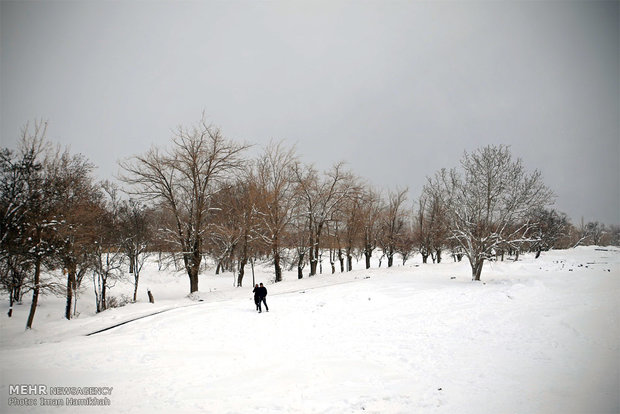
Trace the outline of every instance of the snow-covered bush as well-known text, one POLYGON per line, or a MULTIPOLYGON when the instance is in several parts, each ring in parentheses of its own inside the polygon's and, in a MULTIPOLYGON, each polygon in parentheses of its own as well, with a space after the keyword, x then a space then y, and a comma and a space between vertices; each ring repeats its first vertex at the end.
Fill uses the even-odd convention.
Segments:
POLYGON ((109 296, 106 300, 106 309, 117 308, 119 308, 131 303, 133 303, 132 298, 124 294, 119 295, 121 296, 109 296))

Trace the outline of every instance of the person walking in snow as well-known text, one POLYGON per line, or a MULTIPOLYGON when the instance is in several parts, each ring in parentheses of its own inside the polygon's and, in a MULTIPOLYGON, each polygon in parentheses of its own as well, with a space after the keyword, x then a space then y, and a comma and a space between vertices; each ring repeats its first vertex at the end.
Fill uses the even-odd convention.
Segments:
POLYGON ((259 313, 262 313, 261 304, 262 303, 264 303, 267 312, 269 312, 268 306, 266 302, 267 291, 266 287, 264 287, 263 283, 260 283, 260 287, 258 288, 259 298, 258 309, 259 313))
POLYGON ((254 300, 256 307, 256 311, 260 310, 260 298, 259 289, 260 289, 258 284, 256 284, 253 290, 254 296, 254 300))

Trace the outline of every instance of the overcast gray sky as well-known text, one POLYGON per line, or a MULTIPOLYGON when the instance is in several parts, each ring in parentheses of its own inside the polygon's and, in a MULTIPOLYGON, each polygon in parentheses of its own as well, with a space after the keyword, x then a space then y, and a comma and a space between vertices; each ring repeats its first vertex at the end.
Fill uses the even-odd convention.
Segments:
POLYGON ((529 169, 539 169, 558 197, 555 207, 576 221, 581 218, 620 224, 620 13, 619 2, 426 2, 373 0, 360 2, 238 1, 168 2, 125 1, 85 2, 1 2, 0 40, 1 146, 14 148, 21 126, 35 118, 49 119, 48 138, 83 154, 98 166, 98 175, 105 178, 117 173, 117 160, 146 151, 151 145, 166 146, 177 125, 193 125, 205 110, 208 120, 233 139, 263 145, 272 139, 295 144, 303 159, 323 169, 340 160, 346 160, 352 170, 382 189, 409 186, 411 199, 418 196, 425 179, 441 167, 456 167, 463 153, 488 144, 507 144, 529 169))

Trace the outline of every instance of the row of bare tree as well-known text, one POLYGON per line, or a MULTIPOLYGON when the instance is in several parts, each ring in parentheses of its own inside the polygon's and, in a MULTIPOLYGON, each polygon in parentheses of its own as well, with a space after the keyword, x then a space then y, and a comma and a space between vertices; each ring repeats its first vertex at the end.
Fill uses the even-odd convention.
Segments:
POLYGON ((554 198, 553 192, 543 183, 540 171, 527 172, 519 159, 514 159, 507 146, 488 146, 471 153, 464 153, 460 168, 442 169, 428 179, 419 199, 419 206, 416 217, 415 244, 425 264, 429 255, 438 263, 441 259, 441 252, 448 248, 457 261, 464 256, 468 258, 472 269, 472 280, 479 280, 484 261, 502 259, 507 252, 518 260, 520 251, 535 251, 537 259, 542 252, 555 248, 575 247, 581 244, 607 244, 620 245, 620 226, 607 228, 597 222, 589 223, 578 228, 572 225, 566 215, 550 208, 554 198))
POLYGON ((130 257, 133 261, 131 266, 136 278, 143 263, 141 255, 148 245, 151 229, 147 225, 148 209, 132 200, 121 200, 119 190, 109 182, 97 183, 92 176, 93 166, 82 155, 72 155, 67 151, 53 146, 45 140, 46 122, 35 122, 22 130, 19 148, 15 152, 5 148, 0 153, 0 237, 0 278, 2 286, 9 296, 10 304, 8 315, 12 315, 14 302, 20 302, 24 294, 31 291, 33 295, 27 326, 31 328, 40 294, 50 292, 66 295, 65 317, 69 320, 75 313, 79 290, 86 276, 91 276, 96 296, 97 312, 107 309, 106 292, 114 283, 121 271, 121 267, 130 257))
POLYGON ((429 179, 415 205, 407 204, 407 189, 380 194, 340 163, 323 172, 300 161, 294 150, 281 143, 271 144, 254 159, 244 155, 249 146, 232 142, 203 120, 192 128, 178 128, 168 149, 156 148, 121 163, 123 190, 108 182, 97 182, 92 175, 93 166, 83 157, 52 146, 45 140, 46 122, 37 122, 23 129, 18 150, 3 149, 0 155, 1 192, 0 197, 0 278, 12 305, 30 290, 33 296, 27 327, 31 327, 40 293, 50 291, 66 296, 65 318, 74 317, 81 284, 89 279, 93 284, 98 312, 110 306, 107 292, 126 271, 133 276, 135 302, 141 270, 148 255, 156 252, 171 259, 188 274, 191 294, 199 289, 199 273, 206 257, 214 263, 217 273, 223 270, 235 271, 237 287, 242 285, 248 263, 253 268, 256 259, 273 263, 276 283, 282 279, 283 266, 296 267, 298 278, 322 272, 325 254, 332 273, 352 270, 354 258, 363 258, 367 269, 377 250, 391 267, 397 254, 405 262, 413 253, 420 252, 424 261, 440 262, 446 250, 457 260, 467 256, 471 265, 473 279, 479 280, 483 262, 527 250, 535 252, 587 243, 618 243, 620 230, 593 223, 574 228, 565 215, 546 208, 553 196, 537 172, 527 173, 506 147, 487 147, 464 156, 460 169, 441 170, 429 179))
POLYGON ((366 266, 370 268, 370 258, 377 247, 381 247, 391 267, 395 253, 404 252, 406 220, 405 207, 406 191, 391 192, 386 203, 340 162, 323 173, 300 161, 293 150, 280 143, 271 144, 255 159, 244 158, 243 153, 249 146, 231 142, 222 136, 221 131, 203 122, 191 130, 180 128, 173 139, 171 148, 165 151, 156 148, 122 163, 123 175, 121 179, 127 186, 126 191, 134 197, 150 204, 159 215, 157 231, 162 242, 172 251, 179 252, 190 281, 190 293, 198 290, 198 276, 205 252, 217 262, 217 270, 236 267, 238 287, 242 285, 246 265, 257 258, 269 258, 273 263, 276 282, 281 281, 284 263, 296 265, 298 277, 303 278, 305 266, 309 265, 309 276, 315 275, 320 270, 322 253, 329 250, 332 272, 336 272, 336 261, 340 262, 341 271, 352 269, 353 256, 360 251, 366 256, 366 266))

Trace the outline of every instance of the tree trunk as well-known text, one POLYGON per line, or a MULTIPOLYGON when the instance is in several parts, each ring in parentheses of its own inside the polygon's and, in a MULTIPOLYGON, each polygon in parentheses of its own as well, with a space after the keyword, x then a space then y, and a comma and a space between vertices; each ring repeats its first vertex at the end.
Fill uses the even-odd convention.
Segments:
POLYGON ((349 253, 347 253, 347 270, 348 272, 352 271, 352 255, 349 253))
POLYGON ((542 250, 539 247, 536 252, 535 259, 538 259, 540 257, 541 253, 542 250))
POLYGON ((235 273, 236 271, 234 258, 237 245, 235 243, 231 248, 229 253, 226 259, 227 267, 230 272, 235 273))
POLYGON ((331 272, 333 275, 336 271, 335 264, 336 257, 336 254, 334 250, 330 248, 329 253, 329 259, 331 268, 331 272))
POLYGON ((242 287, 242 283, 245 272, 245 266, 248 260, 248 235, 244 236, 238 267, 238 272, 237 287, 242 287))
POLYGON ((372 253, 367 250, 364 252, 365 258, 365 263, 366 269, 368 269, 370 268, 371 258, 372 253))
POLYGON ((254 262, 254 258, 250 258, 250 261, 252 273, 252 286, 255 286, 256 282, 255 279, 254 262))
POLYGON ((33 297, 29 315, 27 322, 26 329, 31 329, 32 327, 38 301, 39 294, 40 288, 40 275, 41 259, 38 255, 35 262, 34 284, 33 293, 33 297))
POLYGON ((318 243, 314 242, 316 243, 310 248, 310 272, 309 276, 313 276, 317 274, 318 263, 319 261, 319 254, 317 246, 318 248, 318 243))
POLYGON ((197 266, 195 265, 188 269, 190 284, 190 293, 197 292, 198 290, 198 281, 199 265, 197 266))
POLYGON ((198 243, 194 243, 192 250, 191 256, 187 254, 183 256, 190 282, 190 294, 198 291, 198 277, 200 269, 200 264, 202 259, 202 255, 200 254, 199 247, 198 243))
POLYGON ((472 280, 475 281, 480 281, 480 278, 483 265, 484 261, 480 259, 479 260, 473 263, 472 264, 472 280))
POLYGON ((282 272, 280 262, 280 257, 279 253, 275 252, 274 253, 274 257, 275 277, 275 282, 281 282, 282 280, 282 272))
POLYGON ((430 255, 422 253, 423 264, 427 264, 428 256, 430 255))
POLYGON ((438 265, 440 263, 441 263, 442 258, 441 255, 441 250, 439 249, 436 250, 436 256, 438 265))
POLYGON ((302 279, 303 277, 303 266, 304 258, 305 254, 298 254, 298 262, 297 266, 298 274, 298 279, 302 279))
POLYGON ((319 257, 315 256, 315 251, 312 244, 309 250, 309 259, 310 267, 309 276, 312 276, 316 274, 317 266, 318 262, 318 258, 319 257))
POLYGON ((107 309, 106 299, 107 287, 107 274, 106 276, 103 280, 101 291, 101 310, 104 311, 107 309))
POLYGON ((388 267, 392 267, 393 265, 393 255, 388 255, 388 267))
MULTIPOLYGON (((13 287, 12 292, 15 303, 16 302, 19 304, 21 304, 22 300, 22 292, 21 292, 23 280, 20 280, 18 285, 13 287)), ((18 276, 21 277, 21 276, 22 275, 18 276)))
POLYGON ((338 251, 338 257, 340 264, 340 268, 342 274, 345 270, 344 263, 344 256, 342 252, 342 249, 339 248, 338 251))
POLYGON ((100 285, 100 277, 97 273, 93 273, 93 284, 96 303, 96 313, 102 312, 101 311, 99 295, 98 284, 100 285))
POLYGON ((135 277, 134 289, 133 298, 133 299, 134 304, 137 300, 138 283, 138 279, 139 278, 135 277))
POLYGON ((312 257, 310 261, 310 271, 309 276, 313 276, 316 275, 318 262, 318 259, 314 257, 312 257))
POLYGON ((13 310, 13 306, 15 301, 12 289, 11 292, 9 294, 10 306, 7 314, 10 319, 12 316, 13 310))
MULTIPOLYGON (((178 271, 180 270, 179 267, 178 261, 176 253, 173 253, 172 255, 174 266, 175 264, 175 270, 178 271)), ((184 262, 186 262, 185 255, 183 255, 184 257, 184 262)), ((185 264, 187 268, 187 263, 185 263, 185 264)))
POLYGON ((69 266, 67 269, 67 285, 66 298, 65 319, 70 320, 72 315, 72 311, 73 293, 76 289, 76 270, 75 266, 69 266))
POLYGON ((310 269, 309 276, 317 275, 316 274, 317 267, 318 261, 318 254, 314 247, 315 247, 315 241, 312 228, 310 229, 311 233, 311 234, 309 242, 309 257, 310 269))
POLYGON ((129 273, 132 274, 136 271, 135 267, 136 259, 135 254, 132 252, 128 254, 129 258, 129 273))
POLYGON ((245 257, 240 261, 239 265, 237 283, 237 287, 242 287, 242 283, 245 271, 245 266, 247 262, 247 260, 245 257))
MULTIPOLYGON (((311 263, 310 276, 316 275, 317 269, 317 265, 319 265, 320 245, 319 247, 320 239, 320 234, 322 227, 320 225, 317 231, 314 236, 313 243, 310 248, 311 252, 311 263)), ((322 274, 322 263, 320 266, 320 271, 322 274)))
POLYGON ((73 316, 77 316, 77 304, 79 296, 79 289, 85 273, 87 268, 82 267, 77 273, 76 278, 75 288, 73 296, 73 316))

